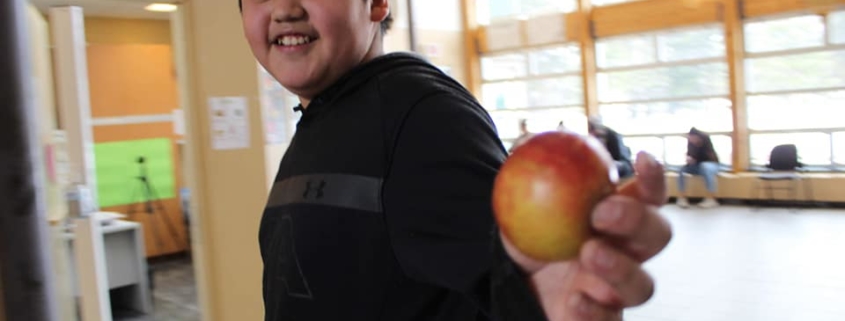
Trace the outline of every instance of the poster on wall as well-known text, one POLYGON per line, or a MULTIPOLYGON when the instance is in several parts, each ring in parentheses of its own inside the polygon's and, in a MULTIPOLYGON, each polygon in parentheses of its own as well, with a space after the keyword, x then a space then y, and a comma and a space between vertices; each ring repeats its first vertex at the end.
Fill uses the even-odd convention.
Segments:
POLYGON ((212 148, 216 150, 227 150, 248 148, 250 144, 250 132, 246 97, 210 97, 208 102, 211 124, 211 130, 212 148))

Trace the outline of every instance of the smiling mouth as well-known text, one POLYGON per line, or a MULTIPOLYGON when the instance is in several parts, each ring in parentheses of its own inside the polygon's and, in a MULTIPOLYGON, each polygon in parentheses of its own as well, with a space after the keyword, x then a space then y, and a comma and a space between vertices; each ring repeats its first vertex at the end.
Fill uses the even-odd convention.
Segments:
POLYGON ((293 47, 302 45, 306 45, 316 40, 317 39, 310 36, 304 35, 285 35, 277 38, 270 44, 283 47, 293 47))

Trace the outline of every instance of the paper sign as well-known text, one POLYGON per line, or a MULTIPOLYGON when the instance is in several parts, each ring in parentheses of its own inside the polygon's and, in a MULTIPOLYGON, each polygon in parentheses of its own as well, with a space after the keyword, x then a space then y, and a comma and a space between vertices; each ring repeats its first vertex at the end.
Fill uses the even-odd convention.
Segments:
POLYGON ((565 17, 563 14, 553 14, 551 15, 547 15, 534 17, 526 21, 526 32, 527 38, 526 40, 529 45, 537 45, 566 42, 565 17))
POLYGON ((522 46, 522 40, 521 23, 517 20, 509 20, 490 24, 486 29, 486 39, 488 50, 494 51, 504 49, 517 48, 522 46))
POLYGON ((213 97, 209 99, 209 108, 211 127, 212 148, 216 150, 227 150, 248 148, 250 144, 249 122, 247 110, 247 97, 213 97))

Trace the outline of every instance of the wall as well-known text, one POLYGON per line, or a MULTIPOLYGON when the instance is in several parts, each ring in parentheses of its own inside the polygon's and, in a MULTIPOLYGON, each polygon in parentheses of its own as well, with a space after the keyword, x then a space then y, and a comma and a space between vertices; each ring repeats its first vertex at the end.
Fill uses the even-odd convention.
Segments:
POLYGON ((128 19, 93 17, 87 17, 85 20, 85 29, 86 40, 88 44, 154 44, 171 45, 171 37, 170 22, 165 20, 128 19))
POLYGON ((263 314, 261 283, 262 268, 257 237, 260 220, 268 193, 264 135, 260 110, 258 78, 256 63, 244 38, 239 13, 231 0, 182 1, 180 12, 174 18, 174 29, 183 37, 176 37, 177 67, 182 102, 187 120, 186 171, 192 194, 192 236, 198 283, 198 291, 203 320, 262 320, 263 314), (238 96, 246 97, 249 105, 250 143, 248 148, 231 150, 216 150, 211 147, 211 130, 207 104, 209 97, 238 96))
POLYGON ((412 2, 417 41, 417 51, 428 58, 435 65, 448 68, 451 76, 467 87, 468 79, 466 74, 465 59, 464 35, 461 17, 461 0, 429 0, 421 1, 417 0, 412 2))

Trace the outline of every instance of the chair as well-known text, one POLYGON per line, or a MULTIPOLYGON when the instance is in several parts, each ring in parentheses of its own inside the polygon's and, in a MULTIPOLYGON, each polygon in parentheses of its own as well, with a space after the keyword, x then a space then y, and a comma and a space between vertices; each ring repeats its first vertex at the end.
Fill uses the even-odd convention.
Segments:
POLYGON ((808 181, 804 181, 799 173, 803 166, 798 159, 797 147, 793 144, 785 144, 774 147, 770 154, 769 164, 765 165, 770 170, 759 175, 754 187, 754 200, 758 196, 760 187, 765 189, 769 198, 769 204, 774 202, 773 190, 785 190, 789 191, 789 199, 793 201, 797 201, 797 192, 799 182, 804 182, 804 195, 805 201, 813 201, 812 189, 808 181), (785 186, 774 186, 773 182, 784 181, 789 183, 785 186))

